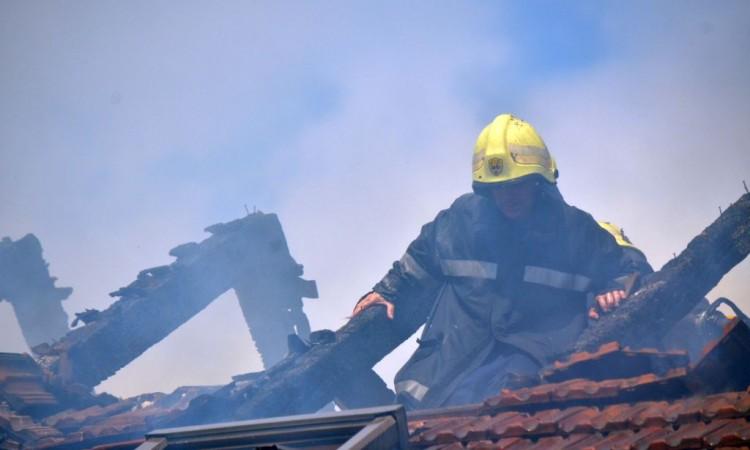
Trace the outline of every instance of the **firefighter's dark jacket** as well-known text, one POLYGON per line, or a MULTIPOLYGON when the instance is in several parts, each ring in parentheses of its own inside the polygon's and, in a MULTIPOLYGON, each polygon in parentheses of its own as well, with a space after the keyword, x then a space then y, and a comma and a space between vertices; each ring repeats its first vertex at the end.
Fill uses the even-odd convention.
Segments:
POLYGON ((396 305, 396 315, 399 303, 414 301, 435 301, 420 341, 420 346, 396 376, 396 390, 420 408, 440 406, 460 381, 462 375, 474 370, 485 361, 495 342, 507 344, 531 356, 541 365, 548 363, 555 355, 571 346, 586 324, 587 296, 616 288, 616 279, 633 271, 623 264, 622 251, 610 234, 600 227, 589 214, 566 204, 555 187, 549 184, 544 189, 530 218, 522 223, 516 223, 505 218, 491 199, 475 194, 466 194, 457 199, 449 209, 441 211, 433 221, 423 226, 420 234, 409 246, 405 254, 373 289, 396 305))

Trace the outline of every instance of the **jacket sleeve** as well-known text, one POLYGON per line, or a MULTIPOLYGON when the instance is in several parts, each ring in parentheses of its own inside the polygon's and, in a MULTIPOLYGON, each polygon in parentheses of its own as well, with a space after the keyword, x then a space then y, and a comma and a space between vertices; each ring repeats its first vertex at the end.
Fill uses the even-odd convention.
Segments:
POLYGON ((453 212, 449 209, 441 211, 433 221, 428 223, 423 226, 419 235, 408 247, 401 259, 394 262, 392 267, 382 279, 373 287, 373 291, 378 293, 390 301, 396 304, 415 295, 428 295, 442 285, 443 277, 438 256, 437 241, 438 229, 444 228, 453 212))
POLYGON ((586 263, 588 271, 593 276, 591 292, 595 295, 610 291, 624 289, 623 281, 634 274, 641 274, 644 270, 643 266, 639 264, 633 258, 629 258, 624 252, 624 250, 607 231, 601 228, 592 217, 587 215, 587 220, 582 225, 584 232, 585 251, 583 258, 586 263))

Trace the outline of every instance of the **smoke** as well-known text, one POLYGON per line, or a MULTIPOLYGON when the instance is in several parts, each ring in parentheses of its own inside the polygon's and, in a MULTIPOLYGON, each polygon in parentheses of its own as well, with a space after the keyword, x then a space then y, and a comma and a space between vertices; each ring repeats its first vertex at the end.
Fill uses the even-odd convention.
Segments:
MULTIPOLYGON (((576 76, 547 83, 533 92, 529 99, 529 110, 538 120, 561 168, 561 188, 570 200, 600 218, 620 224, 636 244, 645 251, 653 265, 657 269, 682 250, 688 242, 744 192, 742 181, 750 179, 750 131, 745 124, 750 114, 750 63, 738 56, 750 49, 750 33, 745 25, 750 14, 750 7, 744 3, 735 3, 733 8, 713 8, 706 3, 690 2, 675 10, 652 10, 655 14, 645 17, 628 8, 615 10, 602 21, 611 41, 623 43, 619 56, 576 76)), ((750 266, 745 262, 731 272, 708 297, 726 296, 735 299, 746 309, 750 308, 746 281, 750 273, 750 266)))
MULTIPOLYGON (((551 5, 384 3, 375 5, 223 2, 219 4, 158 2, 50 4, 3 3, 0 7, 0 58, 7 62, 0 78, 0 232, 16 239, 31 231, 40 237, 52 275, 76 290, 64 305, 69 314, 88 308, 104 309, 112 300, 106 294, 132 281, 141 269, 171 262, 167 250, 183 242, 203 240, 203 227, 244 215, 244 205, 279 214, 293 255, 318 283, 321 299, 304 301, 313 329, 341 327, 357 299, 381 277, 426 222, 470 187, 469 156, 475 136, 492 115, 511 110, 536 125, 559 162, 561 189, 569 202, 620 225, 658 268, 718 215, 718 207, 738 197, 750 168, 746 122, 748 117, 748 6, 739 1, 715 7, 706 3, 600 5, 586 2, 557 12, 551 5)), ((221 384, 237 373, 261 369, 232 293, 224 295, 202 313, 98 388, 123 396, 185 384, 221 384)), ((748 309, 747 263, 740 265, 711 295, 728 295, 748 309)), ((376 367, 389 384, 413 346, 411 341, 376 367)), ((21 351, 7 307, 0 305, 3 351, 21 351)))

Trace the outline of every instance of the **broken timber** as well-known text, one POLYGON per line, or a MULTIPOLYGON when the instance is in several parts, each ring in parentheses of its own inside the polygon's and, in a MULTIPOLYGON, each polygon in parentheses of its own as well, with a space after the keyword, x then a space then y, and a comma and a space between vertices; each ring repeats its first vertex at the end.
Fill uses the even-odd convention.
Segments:
MULTIPOLYGON (((227 385, 222 395, 197 397, 186 411, 160 425, 169 426, 287 415, 314 412, 335 397, 339 386, 344 386, 359 377, 416 331, 426 318, 432 303, 427 297, 399 304, 399 312, 393 320, 387 320, 384 308, 371 308, 354 317, 336 332, 332 342, 317 344, 303 354, 292 354, 245 385, 227 385)), ((653 275, 621 311, 603 319, 583 335, 578 345, 585 348, 626 336, 631 338, 647 331, 649 335, 657 328, 665 332, 691 309, 724 275, 750 252, 750 194, 743 196, 716 221, 690 243, 684 252, 653 275)))
MULTIPOLYGON (((233 287, 259 279, 264 280, 274 279, 284 286, 287 296, 295 292, 298 297, 317 296, 314 282, 301 279, 302 269, 291 256, 278 218, 273 214, 255 213, 244 218, 206 228, 212 235, 201 243, 183 244, 171 250, 169 254, 177 258, 172 264, 142 271, 133 283, 111 294, 121 298, 103 312, 91 310, 78 316, 87 324, 71 331, 56 343, 33 348, 40 362, 63 383, 75 383, 93 387, 119 370, 205 308, 217 297, 233 287)), ((274 298, 267 297, 266 301, 273 302, 274 298)))
POLYGON ((745 194, 699 235, 692 240, 684 251, 666 264, 658 271, 644 278, 640 288, 629 299, 613 312, 603 317, 583 332, 575 346, 574 351, 590 351, 609 341, 614 341, 635 346, 654 346, 682 318, 695 307, 726 273, 745 258, 750 252, 750 194, 745 194))

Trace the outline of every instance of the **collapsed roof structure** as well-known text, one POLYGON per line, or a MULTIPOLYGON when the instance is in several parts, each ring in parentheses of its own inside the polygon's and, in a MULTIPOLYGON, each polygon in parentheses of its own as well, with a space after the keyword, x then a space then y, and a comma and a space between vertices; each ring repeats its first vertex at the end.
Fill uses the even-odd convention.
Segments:
MULTIPOLYGON (((146 272, 121 292, 123 298, 94 321, 53 344, 37 348, 39 365, 27 356, 3 354, 0 358, 0 394, 6 403, 0 410, 1 446, 80 448, 107 445, 111 448, 135 448, 146 440, 143 448, 262 447, 347 448, 498 449, 556 448, 746 448, 750 446, 750 331, 740 319, 732 321, 699 361, 689 362, 686 353, 653 350, 661 338, 713 288, 723 276, 750 253, 750 194, 745 194, 662 269, 643 279, 629 301, 585 331, 569 355, 534 380, 522 380, 531 385, 503 392, 479 405, 408 413, 409 442, 384 438, 396 436, 406 427, 397 409, 362 413, 353 420, 350 412, 328 417, 244 422, 195 428, 201 424, 274 417, 314 412, 335 398, 344 406, 364 407, 392 403, 392 395, 370 368, 418 329, 429 310, 430 302, 412 302, 392 321, 378 308, 366 310, 335 332, 324 330, 311 333, 308 341, 292 337, 286 357, 262 373, 238 376, 228 386, 185 388, 170 395, 150 394, 124 400, 92 396, 76 386, 92 386, 163 337, 164 330, 147 334, 150 340, 131 350, 105 338, 120 333, 117 321, 135 311, 158 315, 148 297, 160 298, 161 309, 183 300, 182 273, 211 271, 209 267, 191 264, 195 246, 172 250, 182 263, 146 272), (151 429, 176 426, 188 427, 155 432, 151 429), (369 380, 373 388, 357 389, 369 380), (330 439, 319 440, 323 428, 330 439)), ((193 315, 206 298, 232 286, 231 275, 212 272, 210 286, 190 286, 193 315)), ((222 229, 244 233, 250 249, 275 260, 274 245, 250 235, 259 229, 236 224, 222 229)), ((232 263, 247 269, 247 255, 226 246, 217 238, 205 251, 226 253, 232 263)))

